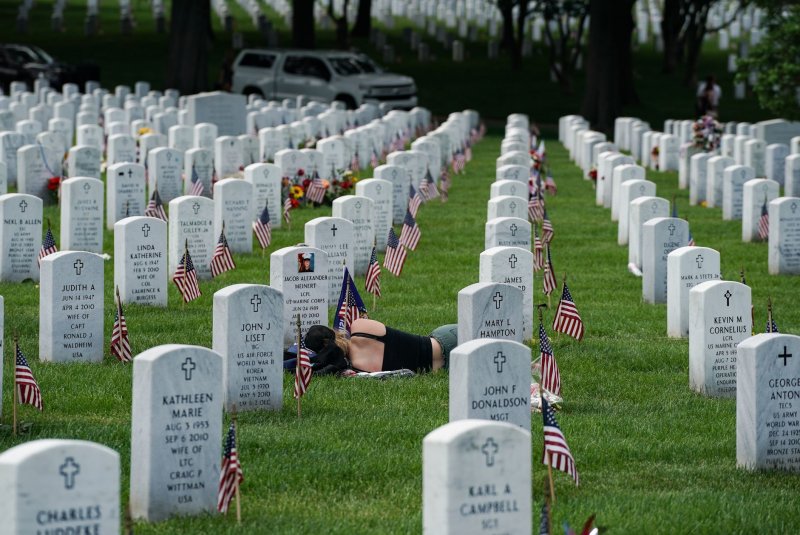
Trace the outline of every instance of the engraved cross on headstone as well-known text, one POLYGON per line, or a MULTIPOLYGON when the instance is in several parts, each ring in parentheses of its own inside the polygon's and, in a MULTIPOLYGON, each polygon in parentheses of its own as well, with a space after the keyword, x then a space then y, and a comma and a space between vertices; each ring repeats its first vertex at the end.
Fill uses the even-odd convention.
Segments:
POLYGON ((503 297, 498 290, 495 295, 494 295, 492 299, 494 300, 496 307, 496 309, 500 309, 501 303, 503 301, 503 297))
POLYGON ((127 173, 129 178, 132 178, 133 172, 132 168, 129 168, 128 173, 127 173))
POLYGON ((91 184, 87 182, 85 182, 83 186, 83 187, 85 194, 88 194, 91 188, 91 184))
POLYGON ((488 437, 486 441, 481 448, 482 453, 485 455, 486 465, 490 467, 494 465, 494 455, 499 451, 499 446, 495 442, 492 437, 488 437))
POLYGON ((199 203, 195 202, 192 206, 195 215, 197 215, 199 212, 200 207, 199 203))
POLYGON ((670 223, 668 227, 667 227, 671 236, 673 236, 676 228, 674 224, 672 223, 670 223))
POLYGON ((515 268, 515 265, 518 260, 514 253, 509 257, 508 261, 512 269, 515 268))
POLYGON ((253 306, 253 312, 257 313, 260 305, 262 301, 258 295, 259 294, 254 294, 250 302, 253 306))
POLYGON ((27 206, 28 203, 23 199, 24 200, 21 200, 19 204, 20 210, 23 214, 26 210, 27 206))
POLYGON ((516 208, 516 202, 514 202, 512 201, 509 205, 510 210, 513 212, 515 212, 516 208))
POLYGON ((783 365, 786 366, 787 364, 787 359, 792 357, 793 355, 792 354, 788 354, 787 350, 787 346, 784 345, 783 352, 783 354, 779 354, 778 356, 779 360, 781 357, 783 360, 783 365))
POLYGON ((72 457, 66 457, 64 463, 59 468, 59 473, 64 479, 64 485, 66 489, 73 489, 75 482, 75 477, 80 471, 80 465, 76 463, 72 457))
POLYGON ((726 306, 730 307, 730 299, 733 295, 728 289, 724 295, 723 293, 723 297, 725 297, 726 301, 726 306))
POLYGON ((74 262, 73 266, 75 269, 76 275, 80 275, 82 269, 84 265, 80 259, 78 259, 74 262))
POLYGON ((149 232, 151 229, 149 225, 150 224, 145 223, 142 227, 143 236, 148 238, 149 232))
POLYGON ((792 202, 792 203, 790 206, 790 207, 792 214, 796 214, 795 213, 797 209, 797 204, 796 202, 792 202))
POLYGON ((192 372, 197 367, 192 358, 188 356, 181 366, 181 368, 185 373, 185 380, 189 381, 192 377, 192 372))
POLYGON ((497 371, 498 373, 502 373, 504 364, 507 360, 507 357, 501 352, 503 351, 498 351, 497 355, 495 356, 493 360, 497 367, 497 371))
POLYGON ((700 269, 702 268, 702 265, 704 261, 702 254, 698 254, 696 258, 697 268, 700 269))
POLYGON ((332 225, 331 229, 333 237, 337 236, 336 235, 336 231, 338 230, 334 222, 334 225, 332 225))
POLYGON ((515 237, 518 228, 515 223, 511 223, 513 224, 509 227, 509 229, 511 232, 512 237, 515 237))

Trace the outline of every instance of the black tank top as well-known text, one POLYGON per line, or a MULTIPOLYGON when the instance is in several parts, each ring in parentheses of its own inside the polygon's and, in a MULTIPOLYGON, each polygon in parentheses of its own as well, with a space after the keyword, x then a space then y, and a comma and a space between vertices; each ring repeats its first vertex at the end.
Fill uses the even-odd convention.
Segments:
POLYGON ((384 343, 384 351, 382 371, 391 371, 405 368, 413 370, 431 371, 433 354, 431 341, 429 337, 415 335, 394 329, 387 326, 385 335, 380 336, 367 333, 355 332, 351 333, 351 337, 356 336, 375 340, 384 343))

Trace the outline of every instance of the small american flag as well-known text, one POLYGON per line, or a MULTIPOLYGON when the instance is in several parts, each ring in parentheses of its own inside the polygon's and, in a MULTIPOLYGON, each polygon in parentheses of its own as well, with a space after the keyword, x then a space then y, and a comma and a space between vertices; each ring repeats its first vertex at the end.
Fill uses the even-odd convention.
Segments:
POLYGON ((540 322, 539 332, 540 344, 541 384, 542 388, 556 395, 560 395, 561 389, 561 383, 560 374, 553 352, 552 348, 546 334, 542 323, 540 322))
POLYGON ((220 469, 220 478, 218 494, 218 511, 222 513, 226 513, 232 499, 235 495, 238 487, 244 479, 241 464, 239 460, 236 444, 236 428, 233 422, 231 422, 226 438, 220 469))
POLYGON ((766 198, 763 205, 762 205, 760 218, 758 222, 758 235, 761 240, 768 240, 769 236, 769 217, 767 203, 766 198))
POLYGON ((283 204, 283 218, 288 225, 291 221, 291 216, 290 212, 292 208, 292 204, 291 197, 287 195, 287 197, 283 204))
POLYGON ((380 279, 381 271, 379 262, 378 264, 376 247, 373 246, 368 267, 366 274, 365 284, 365 288, 367 292, 377 297, 381 297, 380 279))
POLYGON ((421 232, 414 218, 409 211, 407 211, 404 219, 400 237, 400 243, 412 251, 416 249, 421 236, 421 232))
POLYGON ((294 398, 301 398, 306 392, 310 383, 312 375, 312 368, 310 360, 309 350, 305 346, 301 346, 299 349, 295 371, 294 392, 294 398))
POLYGON ((320 204, 324 201, 325 194, 327 190, 322 179, 315 172, 314 177, 309 185, 306 195, 307 199, 315 203, 320 204))
POLYGON ((555 412, 543 395, 542 397, 543 428, 544 442, 544 446, 542 463, 568 474, 574 479, 576 486, 579 485, 579 476, 576 468, 574 459, 571 453, 563 433, 559 427, 555 418, 555 412))
POLYGON ((383 265, 387 268, 388 271, 396 276, 400 276, 407 256, 407 251, 403 245, 402 245, 393 228, 390 228, 387 243, 387 247, 383 265))
POLYGON ((437 188, 434 180, 430 172, 430 169, 428 169, 424 178, 420 186, 420 192, 426 202, 427 201, 439 197, 439 192, 437 188))
POLYGON ((167 215, 164 209, 163 204, 156 188, 153 193, 149 201, 143 215, 156 218, 166 221, 168 220, 167 215))
POLYGON ((552 264, 549 244, 547 250, 547 258, 546 262, 544 266, 543 287, 543 291, 545 295, 549 295, 557 288, 557 284, 552 264))
POLYGON ((235 265, 224 231, 224 227, 223 227, 213 254, 210 266, 212 277, 216 277, 224 272, 235 269, 235 265))
POLYGON ((184 302, 190 302, 197 298, 201 295, 196 272, 187 247, 173 277, 173 281, 178 288, 183 298, 184 302))
POLYGON ((367 310, 358 292, 346 266, 345 265, 342 287, 337 308, 336 317, 334 321, 334 329, 350 333, 350 327, 353 321, 362 317, 367 317, 367 310))
POLYGON ((465 162, 470 162, 472 159, 473 155, 471 146, 469 143, 466 145, 465 152, 465 162))
POLYGON ((266 205, 259 218, 253 222, 253 230, 262 249, 266 249, 271 244, 271 222, 268 208, 266 205))
POLYGON ((462 150, 460 148, 456 153, 453 160, 452 166, 453 172, 457 174, 461 174, 465 168, 466 162, 466 158, 462 150))
POLYGON ((542 222, 542 237, 543 243, 548 244, 551 242, 554 236, 554 229, 552 224, 548 216, 546 208, 545 207, 542 222))
POLYGON ((559 302, 555 315, 553 327, 554 331, 566 334, 580 341, 584 335, 584 325, 565 281, 563 287, 561 300, 559 302))
POLYGON ((356 151, 353 155, 351 159, 350 165, 350 169, 353 173, 357 173, 358 172, 360 168, 360 164, 358 156, 358 152, 356 151))
POLYGON ((543 268, 545 263, 544 258, 543 245, 538 232, 538 228, 534 225, 534 252, 533 263, 534 271, 537 272, 543 268))
POLYGON ((412 217, 416 217, 419 208, 423 202, 422 198, 416 190, 413 185, 410 185, 409 190, 409 194, 408 211, 411 213, 412 217))
POLYGON ((58 251, 52 232, 50 227, 48 226, 38 257, 37 261, 40 266, 41 260, 42 259, 47 256, 58 251))
POLYGON ((543 221, 544 217, 544 202, 538 194, 531 194, 529 198, 528 209, 528 215, 531 222, 539 222, 543 221))
POLYGON ((43 411, 43 404, 41 391, 34 377, 25 357, 18 345, 15 341, 16 364, 15 367, 15 381, 18 399, 18 403, 31 405, 43 411))
POLYGON ((116 304, 117 304, 114 321, 111 334, 110 351, 120 362, 130 362, 132 359, 132 353, 130 345, 127 325, 123 310, 122 303, 117 292, 116 304))
POLYGON ((688 241, 687 245, 690 246, 695 246, 696 244, 691 231, 689 228, 688 233, 688 241))
POLYGON ((555 182, 552 176, 548 173, 545 179, 544 184, 544 190, 549 193, 553 195, 557 194, 557 187, 555 182))
POLYGON ((198 174, 194 165, 192 165, 191 184, 189 195, 193 195, 198 196, 202 195, 204 191, 204 186, 198 174))
POLYGON ((778 327, 773 317, 772 306, 770 299, 768 302, 768 316, 766 326, 766 333, 779 333, 778 327))
POLYGON ((377 151, 373 148, 370 162, 370 166, 374 168, 378 166, 380 162, 379 161, 379 157, 377 151))

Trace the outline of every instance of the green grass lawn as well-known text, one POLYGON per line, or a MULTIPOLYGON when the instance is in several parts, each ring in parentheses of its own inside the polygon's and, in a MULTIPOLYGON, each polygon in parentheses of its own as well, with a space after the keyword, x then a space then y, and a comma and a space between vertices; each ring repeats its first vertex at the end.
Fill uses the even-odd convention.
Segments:
MULTIPOLYGON (((796 507, 797 476, 777 473, 747 473, 735 467, 735 400, 702 398, 688 389, 688 341, 666 338, 666 306, 641 303, 641 280, 627 273, 627 249, 616 245, 616 229, 607 210, 594 206, 594 192, 557 142, 549 140, 548 149, 560 193, 547 202, 556 233, 552 259, 559 279, 567 271, 573 295, 588 328, 581 344, 560 334, 552 342, 561 370, 565 405, 558 418, 575 456, 582 483, 577 489, 566 475, 556 472, 555 525, 580 523, 592 513, 615 533, 790 533, 800 528, 800 510, 796 507)), ((239 448, 246 478, 242 488, 245 532, 286 533, 419 533, 421 529, 421 447, 423 436, 448 420, 448 377, 444 372, 404 380, 376 382, 324 377, 314 379, 303 404, 305 416, 298 421, 291 396, 292 376, 285 376, 284 410, 241 414, 239 448)), ((475 157, 464 175, 455 178, 449 203, 423 205, 418 220, 424 236, 399 279, 383 273, 383 298, 370 316, 404 330, 421 333, 457 320, 456 299, 458 290, 477 281, 487 201, 501 138, 492 134, 475 147, 475 157)), ((45 413, 21 407, 21 420, 33 424, 28 434, 12 439, 6 426, 0 434, 0 450, 37 438, 81 438, 103 443, 120 452, 122 463, 122 503, 127 503, 130 459, 131 368, 108 358, 100 365, 57 365, 37 361, 38 286, 2 283, 0 289, 6 304, 6 356, 4 370, 4 424, 11 419, 11 334, 16 331, 44 393, 45 413)), ((723 279, 735 280, 744 265, 755 303, 757 330, 764 327, 767 297, 772 295, 776 320, 782 332, 798 332, 800 311, 792 304, 797 295, 797 277, 767 275, 767 245, 740 242, 740 223, 722 221, 720 210, 688 206, 688 192, 676 190, 676 173, 648 173, 662 197, 678 196, 680 216, 689 216, 696 243, 720 249, 723 279)), ((134 353, 164 343, 211 344, 212 294, 230 283, 268 283, 268 255, 237 255, 237 270, 200 286, 204 296, 183 308, 172 285, 168 310, 126 306, 134 353)), ((135 526, 137 533, 220 533, 236 531, 234 518, 203 516, 135 526)), ((301 241, 304 221, 330 213, 330 208, 295 210, 292 230, 275 230, 272 250, 301 241)), ((535 526, 542 497, 541 419, 533 415, 533 506, 535 526)), ((112 261, 106 262, 106 333, 112 325, 112 261)), ((106 233, 105 251, 113 253, 112 234, 106 233)), ((537 302, 541 302, 541 275, 536 274, 537 302)), ((57 223, 55 207, 44 213, 57 223)))

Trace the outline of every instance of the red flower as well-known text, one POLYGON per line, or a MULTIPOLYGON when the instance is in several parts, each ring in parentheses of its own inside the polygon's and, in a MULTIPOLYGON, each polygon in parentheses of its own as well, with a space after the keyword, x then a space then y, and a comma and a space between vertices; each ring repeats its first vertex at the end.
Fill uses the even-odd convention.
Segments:
POLYGON ((300 204, 298 200, 294 198, 292 198, 291 201, 292 208, 297 208, 299 205, 300 204))
POLYGON ((307 189, 311 182, 311 180, 309 179, 305 179, 304 181, 303 179, 302 185, 304 189, 307 189))
POLYGON ((60 182, 60 177, 50 177, 52 178, 48 179, 47 185, 47 189, 51 191, 55 191, 58 189, 60 182))
POLYGON ((301 177, 305 175, 305 173, 303 169, 298 169, 297 172, 297 176, 299 176, 301 177))
POLYGON ((592 168, 589 173, 589 177, 592 181, 596 181, 597 179, 597 169, 593 168, 592 168))
POLYGON ((351 187, 351 183, 349 181, 345 181, 341 183, 341 187, 344 189, 348 189, 351 187))

